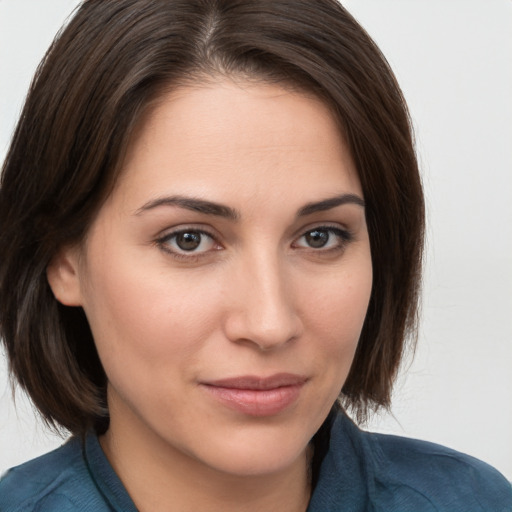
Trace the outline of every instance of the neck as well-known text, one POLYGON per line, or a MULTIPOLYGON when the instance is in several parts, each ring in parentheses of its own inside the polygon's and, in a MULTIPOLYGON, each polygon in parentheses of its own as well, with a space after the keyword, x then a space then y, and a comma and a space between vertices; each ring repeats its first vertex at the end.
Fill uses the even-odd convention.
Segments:
POLYGON ((251 512, 265 510, 278 510, 282 512, 306 512, 310 496, 309 459, 306 449, 291 466, 268 474, 240 475, 223 472, 210 467, 167 443, 155 434, 142 436, 140 431, 127 422, 123 422, 122 428, 114 420, 106 434, 100 440, 103 450, 136 506, 139 512, 190 512, 199 510, 203 512, 224 511, 251 512))

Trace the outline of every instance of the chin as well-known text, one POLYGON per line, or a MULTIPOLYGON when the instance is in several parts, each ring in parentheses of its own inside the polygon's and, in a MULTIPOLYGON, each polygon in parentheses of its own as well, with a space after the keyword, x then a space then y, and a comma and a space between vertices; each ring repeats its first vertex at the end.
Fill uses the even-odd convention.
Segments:
POLYGON ((250 429, 244 436, 239 433, 230 435, 228 440, 224 437, 216 443, 211 439, 201 455, 197 454, 207 465, 220 471, 235 476, 263 476, 287 471, 295 465, 303 467, 311 436, 296 434, 288 430, 280 432, 270 432, 275 429, 261 428, 259 432, 255 429, 250 429))

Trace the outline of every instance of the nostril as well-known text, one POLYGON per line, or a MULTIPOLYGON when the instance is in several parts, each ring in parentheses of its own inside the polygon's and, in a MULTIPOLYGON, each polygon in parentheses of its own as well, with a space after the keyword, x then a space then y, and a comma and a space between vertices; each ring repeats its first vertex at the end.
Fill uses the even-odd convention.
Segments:
POLYGON ((300 320, 291 307, 282 303, 280 307, 272 306, 271 307, 267 304, 263 311, 258 312, 254 311, 246 310, 242 316, 238 320, 239 329, 238 334, 238 339, 243 339, 257 346, 262 351, 272 350, 290 343, 300 335, 300 320))
POLYGON ((227 337, 233 342, 249 344, 256 346, 263 351, 273 350, 290 343, 301 335, 301 321, 291 304, 283 303, 276 305, 276 303, 252 304, 247 303, 231 310, 226 321, 225 329, 227 337))

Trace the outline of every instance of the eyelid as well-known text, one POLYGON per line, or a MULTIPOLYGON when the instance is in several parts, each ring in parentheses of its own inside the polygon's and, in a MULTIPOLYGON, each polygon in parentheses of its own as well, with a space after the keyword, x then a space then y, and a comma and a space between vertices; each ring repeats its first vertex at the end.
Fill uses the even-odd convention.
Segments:
POLYGON ((353 236, 354 234, 352 230, 348 227, 342 223, 338 222, 332 222, 326 221, 324 222, 320 221, 306 225, 295 231, 293 238, 296 239, 302 236, 311 231, 315 230, 319 230, 323 229, 328 230, 338 231, 348 235, 353 236))
POLYGON ((189 231, 204 234, 218 241, 219 237, 215 230, 209 226, 204 224, 199 223, 197 224, 192 223, 190 224, 179 224, 175 226, 169 227, 159 231, 154 240, 164 240, 181 233, 189 231))

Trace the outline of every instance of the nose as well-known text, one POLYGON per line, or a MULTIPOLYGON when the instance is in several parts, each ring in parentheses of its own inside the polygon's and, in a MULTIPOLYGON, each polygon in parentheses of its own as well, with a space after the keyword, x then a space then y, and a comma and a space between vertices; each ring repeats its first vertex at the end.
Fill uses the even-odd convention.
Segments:
POLYGON ((245 343, 255 346, 262 351, 275 350, 298 338, 302 332, 303 328, 300 316, 295 303, 296 299, 293 292, 290 274, 278 257, 265 253, 257 257, 251 258, 245 265, 241 265, 234 280, 231 284, 230 301, 225 326, 225 332, 229 340, 238 343, 245 343))

